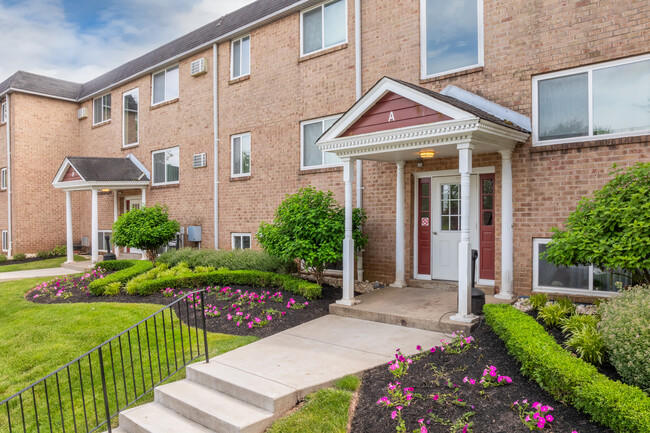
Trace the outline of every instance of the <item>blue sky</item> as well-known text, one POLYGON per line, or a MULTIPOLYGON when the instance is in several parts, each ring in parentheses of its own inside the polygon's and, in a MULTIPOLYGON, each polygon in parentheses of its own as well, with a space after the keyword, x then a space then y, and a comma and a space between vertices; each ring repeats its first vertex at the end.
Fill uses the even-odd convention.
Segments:
POLYGON ((0 26, 3 40, 0 44, 0 83, 19 69, 73 81, 84 82, 175 38, 214 20, 253 1, 249 0, 102 0, 73 1, 69 0, 0 0, 0 26))

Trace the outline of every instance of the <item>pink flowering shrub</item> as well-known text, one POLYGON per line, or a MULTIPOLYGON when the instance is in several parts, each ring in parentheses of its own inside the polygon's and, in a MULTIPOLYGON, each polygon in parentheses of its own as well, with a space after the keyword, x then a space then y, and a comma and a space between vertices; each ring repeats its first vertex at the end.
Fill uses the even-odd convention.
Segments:
POLYGON ((554 410, 551 406, 543 405, 539 402, 534 402, 531 406, 525 398, 520 404, 518 400, 512 403, 513 409, 517 410, 522 423, 531 430, 541 430, 547 427, 551 428, 551 424, 555 418, 549 413, 554 410))
POLYGON ((497 367, 493 366, 488 366, 484 369, 482 377, 479 382, 485 388, 501 386, 507 384, 512 383, 512 379, 508 376, 499 375, 497 371, 497 367))
POLYGON ((73 296, 72 290, 76 289, 90 296, 88 288, 89 284, 93 281, 103 278, 110 273, 100 267, 96 268, 80 277, 57 277, 49 281, 41 283, 29 291, 26 296, 29 299, 49 298, 54 299, 67 299, 73 296))

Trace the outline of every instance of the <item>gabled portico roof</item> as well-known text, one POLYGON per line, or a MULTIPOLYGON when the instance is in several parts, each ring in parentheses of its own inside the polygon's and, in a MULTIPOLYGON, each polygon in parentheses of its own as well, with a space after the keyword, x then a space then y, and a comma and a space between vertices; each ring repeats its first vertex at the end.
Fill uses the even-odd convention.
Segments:
POLYGON ((66 190, 85 190, 106 188, 111 189, 119 189, 140 188, 149 184, 150 180, 150 173, 133 155, 129 155, 125 158, 79 157, 66 157, 60 167, 52 183, 55 188, 66 190))
POLYGON ((490 153, 502 150, 513 150, 518 142, 526 142, 531 132, 506 119, 500 118, 484 110, 453 97, 435 92, 419 86, 399 80, 385 77, 379 81, 358 101, 317 141, 317 145, 322 149, 333 153, 342 158, 353 158, 386 161, 405 161, 418 159, 420 150, 432 149, 441 157, 457 156, 457 145, 472 143, 475 153, 490 153), (396 127, 403 124, 398 110, 377 113, 372 109, 379 104, 387 104, 387 99, 393 98, 393 94, 403 102, 408 101, 413 103, 411 108, 420 116, 421 124, 417 116, 405 123, 410 126, 396 127), (362 126, 375 121, 370 133, 362 126), (378 123, 375 117, 384 115, 385 119, 378 123), (370 115, 374 120, 367 120, 370 115))

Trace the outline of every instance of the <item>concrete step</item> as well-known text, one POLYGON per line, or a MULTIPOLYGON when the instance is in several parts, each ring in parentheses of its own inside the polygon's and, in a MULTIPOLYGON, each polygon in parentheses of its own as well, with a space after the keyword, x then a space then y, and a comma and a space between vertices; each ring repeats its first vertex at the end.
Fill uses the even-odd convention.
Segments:
POLYGON ((175 412, 156 403, 149 403, 126 411, 120 414, 119 429, 112 432, 115 433, 119 431, 125 433, 214 433, 209 430, 183 417, 175 412))
POLYGON ((93 266, 91 260, 88 260, 84 261, 78 261, 70 263, 63 263, 61 266, 62 268, 75 270, 81 272, 85 272, 91 270, 93 266))
POLYGON ((187 368, 187 379, 270 412, 275 413, 286 411, 296 405, 298 401, 298 394, 296 390, 280 383, 213 361, 209 363, 193 364, 187 368))
POLYGON ((154 401, 207 428, 219 433, 261 433, 274 421, 274 414, 189 380, 182 380, 156 388, 154 401))
POLYGON ((425 280, 411 279, 409 283, 409 287, 421 288, 426 289, 437 290, 447 292, 458 292, 458 282, 453 281, 433 280, 425 280))

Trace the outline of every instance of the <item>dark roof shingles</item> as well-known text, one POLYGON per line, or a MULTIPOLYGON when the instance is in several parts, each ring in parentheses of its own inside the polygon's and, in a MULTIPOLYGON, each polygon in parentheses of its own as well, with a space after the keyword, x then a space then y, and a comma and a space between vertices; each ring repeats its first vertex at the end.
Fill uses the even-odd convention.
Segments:
POLYGON ((82 177, 88 182, 100 181, 101 182, 140 181, 149 181, 149 177, 145 174, 128 158, 112 158, 90 157, 68 157, 67 159, 82 177))
POLYGON ((40 75, 23 71, 19 71, 0 84, 0 94, 10 88, 43 94, 72 100, 76 101, 81 88, 81 84, 40 75))

